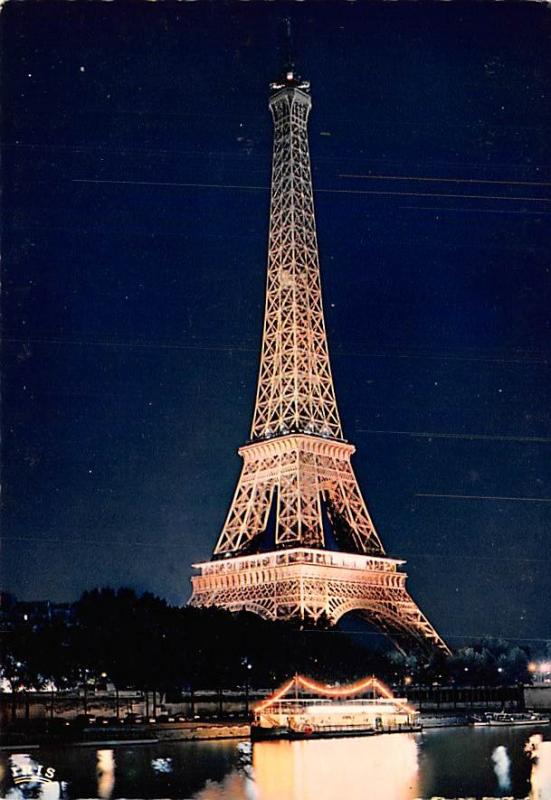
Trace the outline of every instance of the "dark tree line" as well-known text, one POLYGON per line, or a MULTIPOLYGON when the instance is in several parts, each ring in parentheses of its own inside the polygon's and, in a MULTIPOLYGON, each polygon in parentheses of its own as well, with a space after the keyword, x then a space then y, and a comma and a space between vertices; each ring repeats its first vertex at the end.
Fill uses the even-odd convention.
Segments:
POLYGON ((373 646, 373 638, 357 639, 343 632, 321 627, 304 630, 290 624, 269 622, 247 612, 234 614, 218 609, 178 608, 149 593, 139 595, 130 589, 113 590, 106 588, 85 592, 64 618, 25 619, 16 614, 4 620, 2 636, 2 676, 13 692, 50 685, 58 690, 91 686, 98 682, 111 682, 117 691, 133 687, 155 697, 208 688, 221 690, 240 687, 274 687, 294 673, 301 672, 322 680, 346 682, 371 674, 399 687, 405 683, 472 685, 502 685, 529 681, 529 652, 499 640, 486 640, 459 650, 450 657, 437 653, 427 660, 401 654, 394 650, 373 646))
POLYGON ((119 690, 131 687, 149 692, 173 693, 201 688, 225 689, 247 685, 269 687, 277 684, 296 671, 303 671, 321 678, 344 679, 380 668, 383 660, 379 653, 371 657, 366 651, 351 642, 348 637, 321 631, 301 631, 285 623, 269 623, 248 612, 234 614, 218 609, 177 608, 148 593, 138 596, 132 589, 95 589, 82 595, 65 619, 24 620, 19 614, 4 623, 3 642, 3 676, 14 690, 24 687, 40 688, 50 683, 61 689, 80 686, 106 679, 119 690))
POLYGON ((530 655, 528 648, 520 647, 502 639, 488 637, 471 645, 459 648, 449 656, 437 651, 427 660, 421 660, 414 656, 405 656, 397 652, 390 653, 389 660, 396 665, 395 680, 403 682, 404 678, 411 678, 412 682, 424 685, 489 686, 487 687, 531 683, 532 677, 529 669, 530 655))

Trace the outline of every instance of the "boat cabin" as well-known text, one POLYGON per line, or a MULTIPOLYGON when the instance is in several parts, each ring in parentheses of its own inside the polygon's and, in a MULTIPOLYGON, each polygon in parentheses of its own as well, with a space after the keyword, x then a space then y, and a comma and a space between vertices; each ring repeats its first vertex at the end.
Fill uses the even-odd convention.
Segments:
POLYGON ((273 731, 310 735, 333 731, 376 733, 411 729, 418 724, 418 712, 402 698, 395 698, 387 687, 375 678, 369 678, 347 686, 333 686, 323 685, 303 676, 297 675, 273 694, 255 707, 253 726, 255 733, 273 731))

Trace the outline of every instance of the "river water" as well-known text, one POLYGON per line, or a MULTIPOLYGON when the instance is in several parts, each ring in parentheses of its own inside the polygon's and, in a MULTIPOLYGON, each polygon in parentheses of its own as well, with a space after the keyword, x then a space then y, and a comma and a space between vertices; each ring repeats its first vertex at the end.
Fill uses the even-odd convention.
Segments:
POLYGON ((55 749, 46 747, 17 754, 0 753, 0 795, 13 800, 29 797, 53 798, 155 798, 201 800, 414 800, 418 798, 458 798, 507 797, 551 800, 551 725, 524 728, 465 728, 429 730, 419 734, 390 734, 372 737, 328 740, 263 742, 252 745, 247 741, 184 742, 97 748, 92 746, 55 749), (48 782, 38 784, 36 775, 48 777, 48 782))

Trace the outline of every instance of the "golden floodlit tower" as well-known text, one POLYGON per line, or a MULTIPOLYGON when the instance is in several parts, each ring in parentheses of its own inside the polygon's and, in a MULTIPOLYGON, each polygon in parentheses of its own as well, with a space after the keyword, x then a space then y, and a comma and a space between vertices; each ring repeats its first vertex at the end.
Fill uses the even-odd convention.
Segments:
POLYGON ((400 649, 450 650, 406 591, 406 574, 397 569, 406 562, 387 557, 369 514, 350 461, 356 447, 344 439, 332 379, 323 312, 307 127, 311 103, 309 85, 289 71, 281 81, 272 84, 269 104, 274 123, 274 136, 265 316, 259 375, 250 441, 238 450, 244 463, 229 512, 210 561, 193 565, 201 572, 192 578, 193 592, 190 603, 195 606, 217 606, 233 611, 245 609, 271 620, 299 620, 335 624, 346 612, 357 611, 390 637, 400 649))

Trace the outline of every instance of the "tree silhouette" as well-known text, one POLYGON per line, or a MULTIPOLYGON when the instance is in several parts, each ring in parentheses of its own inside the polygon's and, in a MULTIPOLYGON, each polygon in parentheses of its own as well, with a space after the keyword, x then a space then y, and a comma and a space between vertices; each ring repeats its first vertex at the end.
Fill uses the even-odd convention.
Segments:
POLYGON ((232 613, 216 608, 178 608, 149 593, 139 595, 132 589, 97 588, 83 593, 65 618, 45 616, 30 623, 17 614, 17 606, 8 613, 2 636, 3 659, 1 675, 12 689, 12 716, 16 711, 15 694, 50 683, 52 688, 84 687, 84 707, 87 711, 87 694, 90 683, 110 681, 115 686, 117 702, 120 689, 133 688, 144 692, 148 713, 151 699, 153 712, 169 692, 171 697, 189 695, 193 711, 194 691, 207 688, 223 691, 228 688, 273 687, 298 671, 324 681, 350 681, 372 673, 390 683, 401 685, 408 680, 422 684, 488 686, 530 682, 528 650, 498 639, 487 639, 459 649, 451 657, 438 652, 425 659, 374 646, 325 624, 268 622, 249 612, 232 613))

